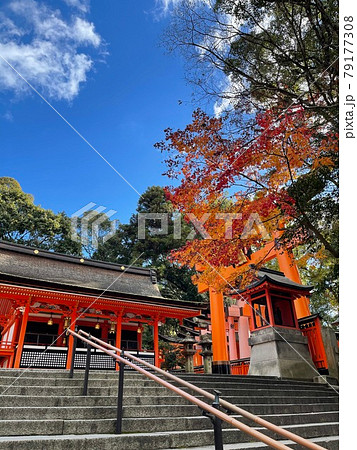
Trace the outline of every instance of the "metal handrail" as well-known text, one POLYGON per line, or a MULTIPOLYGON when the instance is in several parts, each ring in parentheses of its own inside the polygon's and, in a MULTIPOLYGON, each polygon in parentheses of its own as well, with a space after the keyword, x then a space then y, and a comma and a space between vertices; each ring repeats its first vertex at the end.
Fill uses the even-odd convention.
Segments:
MULTIPOLYGON (((225 409, 239 414, 268 429, 311 450, 326 450, 326 449, 302 437, 290 432, 235 405, 222 399, 218 399, 220 404, 225 409)), ((208 392, 188 382, 145 361, 138 358, 130 353, 124 352, 124 356, 138 362, 143 365, 184 386, 211 400, 215 400, 215 395, 208 392)), ((81 330, 79 330, 79 334, 87 336, 106 347, 117 352, 121 352, 121 350, 81 330)), ((275 444, 269 443, 273 448, 282 449, 290 448, 274 440, 270 440, 275 444), (280 445, 277 448, 276 444, 280 445)), ((265 440, 261 439, 262 435, 265 439, 268 437, 263 434, 254 430, 253 430, 260 435, 255 437, 263 442, 267 443, 265 440)), ((238 421, 236 422, 252 431, 251 428, 238 421)), ((229 420, 221 418, 234 426, 239 427, 235 425, 229 420)), ((217 415, 217 410, 213 408, 212 414, 217 415)), ((253 436, 251 433, 240 428, 243 431, 253 436)), ((158 382, 164 381, 157 377, 156 377, 158 382)), ((232 419, 229 415, 224 415, 228 418, 232 419)), ((207 405, 204 401, 203 405, 207 405)), ((195 399, 195 397, 190 396, 190 397, 195 399)), ((148 375, 150 373, 145 371, 148 375)), ((185 392, 180 390, 182 392, 186 394, 185 392)))

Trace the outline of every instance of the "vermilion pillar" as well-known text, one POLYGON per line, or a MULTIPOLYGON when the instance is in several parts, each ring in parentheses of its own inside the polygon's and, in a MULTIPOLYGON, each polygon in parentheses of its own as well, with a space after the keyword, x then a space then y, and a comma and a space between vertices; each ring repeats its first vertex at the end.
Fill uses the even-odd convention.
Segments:
POLYGON ((159 367, 159 329, 158 324, 159 320, 157 319, 155 319, 153 327, 154 333, 154 343, 155 361, 155 366, 158 367, 159 367))
POLYGON ((105 322, 105 320, 102 326, 102 331, 101 338, 103 341, 108 342, 108 322, 105 322))
POLYGON ((23 313, 21 326, 18 343, 15 360, 14 364, 14 368, 19 368, 20 366, 21 357, 23 349, 24 342, 27 325, 29 312, 30 308, 30 304, 28 303, 25 308, 24 312, 23 313))
POLYGON ((55 344, 57 346, 64 346, 63 341, 65 337, 64 330, 64 324, 63 317, 61 317, 59 321, 58 332, 57 338, 55 344))
POLYGON ((193 358, 194 366, 198 366, 203 365, 203 359, 200 353, 202 349, 199 344, 200 342, 200 337, 196 335, 195 339, 197 342, 196 346, 195 344, 196 352, 193 356, 193 358))
MULTIPOLYGON (((12 348, 15 348, 15 346, 19 330, 20 322, 20 317, 18 312, 16 312, 16 318, 15 320, 11 344, 12 348)), ((8 362, 8 368, 12 368, 13 366, 14 356, 15 356, 13 352, 8 362)))
POLYGON ((230 367, 228 357, 227 341, 226 337, 224 304, 223 299, 223 293, 216 292, 214 288, 209 288, 210 300, 211 321, 212 333, 213 362, 212 369, 213 373, 220 373, 225 374, 230 373, 230 367))
POLYGON ((138 344, 137 347, 139 351, 142 351, 142 332, 143 331, 137 333, 137 340, 138 344))
MULTIPOLYGON (((71 361, 74 339, 72 335, 69 335, 68 338, 68 348, 67 359, 66 368, 68 371, 71 367, 71 361)), ((69 328, 73 331, 75 331, 76 322, 77 316, 77 311, 76 309, 72 311, 71 318, 71 323, 69 328)))
MULTIPOLYGON (((279 249, 277 252, 277 258, 280 270, 283 272, 286 277, 295 282, 301 284, 300 276, 296 265, 291 255, 287 250, 279 249)), ((310 316, 311 314, 309 306, 309 301, 307 297, 300 297, 294 301, 296 313, 298 319, 303 317, 310 316)))
POLYGON ((118 315, 117 317, 116 334, 116 342, 115 346, 120 349, 121 347, 121 343, 122 325, 122 315, 118 315))

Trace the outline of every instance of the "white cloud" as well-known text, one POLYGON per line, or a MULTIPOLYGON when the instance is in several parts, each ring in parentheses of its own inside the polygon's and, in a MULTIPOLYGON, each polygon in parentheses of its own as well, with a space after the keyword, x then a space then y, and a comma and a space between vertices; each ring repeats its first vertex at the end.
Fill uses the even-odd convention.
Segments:
MULTIPOLYGON (((0 14, 0 54, 30 83, 43 94, 54 99, 60 99, 71 100, 78 94, 81 83, 86 81, 88 73, 94 64, 92 55, 93 51, 100 52, 102 41, 93 24, 75 14, 66 20, 58 9, 54 10, 39 1, 31 0, 10 0, 0 14)), ((0 88, 14 91, 18 94, 27 91, 27 85, 5 62, 0 60, 0 88)))
POLYGON ((63 0, 67 5, 77 9, 82 12, 85 13, 89 11, 89 1, 87 0, 63 0))
POLYGON ((231 100, 227 98, 222 98, 218 100, 217 100, 214 105, 214 113, 215 117, 219 118, 220 117, 227 111, 231 109, 232 105, 231 104, 231 100))
POLYGON ((185 2, 194 5, 204 4, 213 7, 213 0, 155 0, 157 6, 165 13, 169 12, 171 8, 174 8, 180 4, 184 3, 185 2))
POLYGON ((14 118, 13 117, 13 113, 12 115, 11 111, 9 111, 5 112, 2 116, 2 118, 10 122, 12 122, 14 118))
POLYGON ((93 22, 92 24, 78 17, 75 20, 73 27, 74 37, 77 41, 82 43, 86 43, 95 47, 99 46, 101 42, 101 38, 95 31, 93 22))

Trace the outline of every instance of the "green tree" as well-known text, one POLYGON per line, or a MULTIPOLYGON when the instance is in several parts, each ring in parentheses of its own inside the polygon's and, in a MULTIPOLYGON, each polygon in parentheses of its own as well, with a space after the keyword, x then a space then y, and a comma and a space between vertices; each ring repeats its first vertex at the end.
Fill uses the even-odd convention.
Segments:
POLYGON ((97 251, 93 254, 93 258, 122 264, 129 264, 135 261, 135 265, 141 265, 147 267, 153 267, 157 271, 159 287, 163 295, 167 297, 183 299, 189 301, 202 301, 203 297, 197 293, 197 289, 193 284, 191 278, 194 273, 191 269, 177 265, 169 260, 170 252, 182 246, 191 228, 187 223, 176 216, 171 203, 166 197, 164 189, 159 186, 152 186, 147 189, 140 198, 137 207, 137 213, 132 215, 129 224, 121 224, 113 237, 105 243, 99 246, 97 251), (167 218, 167 232, 161 228, 163 223, 162 219, 146 219, 140 223, 143 223, 142 238, 138 235, 139 221, 145 217, 139 215, 150 214, 150 213, 165 214, 167 218), (180 221, 181 231, 181 238, 175 238, 174 231, 174 221, 180 221))
POLYGON ((173 13, 171 24, 164 38, 167 47, 171 50, 180 49, 187 58, 189 79, 206 95, 219 96, 223 101, 223 106, 228 104, 237 110, 251 113, 258 109, 266 109, 278 105, 283 109, 292 104, 298 104, 308 111, 313 111, 321 120, 330 124, 337 130, 338 106, 338 0, 218 0, 193 2, 189 0, 182 0, 173 13))
POLYGON ((162 352, 163 358, 164 360, 162 364, 162 369, 167 370, 172 370, 176 368, 181 369, 185 367, 185 358, 182 354, 182 352, 180 348, 168 342, 160 341, 160 349, 162 352))
POLYGON ((12 242, 58 252, 77 255, 81 255, 81 245, 71 239, 71 222, 64 212, 56 214, 53 211, 45 209, 38 205, 34 205, 34 199, 32 195, 24 193, 20 185, 15 179, 8 177, 2 177, 0 180, 0 239, 12 242))
POLYGON ((294 249, 294 254, 297 261, 302 282, 304 284, 313 286, 310 299, 310 307, 312 313, 318 313, 326 324, 334 322, 338 316, 339 306, 339 267, 338 262, 330 253, 323 249, 316 250, 314 246, 307 244, 294 249))

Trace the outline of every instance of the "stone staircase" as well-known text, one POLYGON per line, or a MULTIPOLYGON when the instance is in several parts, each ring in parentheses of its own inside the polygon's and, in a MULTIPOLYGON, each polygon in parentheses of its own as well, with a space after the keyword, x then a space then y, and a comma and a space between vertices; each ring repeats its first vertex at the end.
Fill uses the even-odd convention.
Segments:
MULTIPOLYGON (((57 370, 23 370, 1 369, 0 374, 0 449, 13 450, 65 450, 110 450, 114 449, 129 450, 167 449, 171 448, 214 449, 214 440, 212 424, 195 405, 141 375, 129 371, 125 372, 123 424, 123 435, 114 435, 116 411, 118 372, 90 371, 88 397, 81 396, 84 372, 76 371, 73 379, 68 379, 68 372, 57 370)), ((331 450, 338 449, 338 394, 326 385, 265 377, 181 374, 181 378, 209 391, 219 389, 224 399, 331 450)), ((223 424, 224 449, 259 449, 268 447, 227 424, 223 424)), ((276 435, 259 427, 240 416, 233 415, 239 420, 277 439, 276 435)), ((297 449, 302 447, 285 440, 281 440, 292 448, 297 449)))

